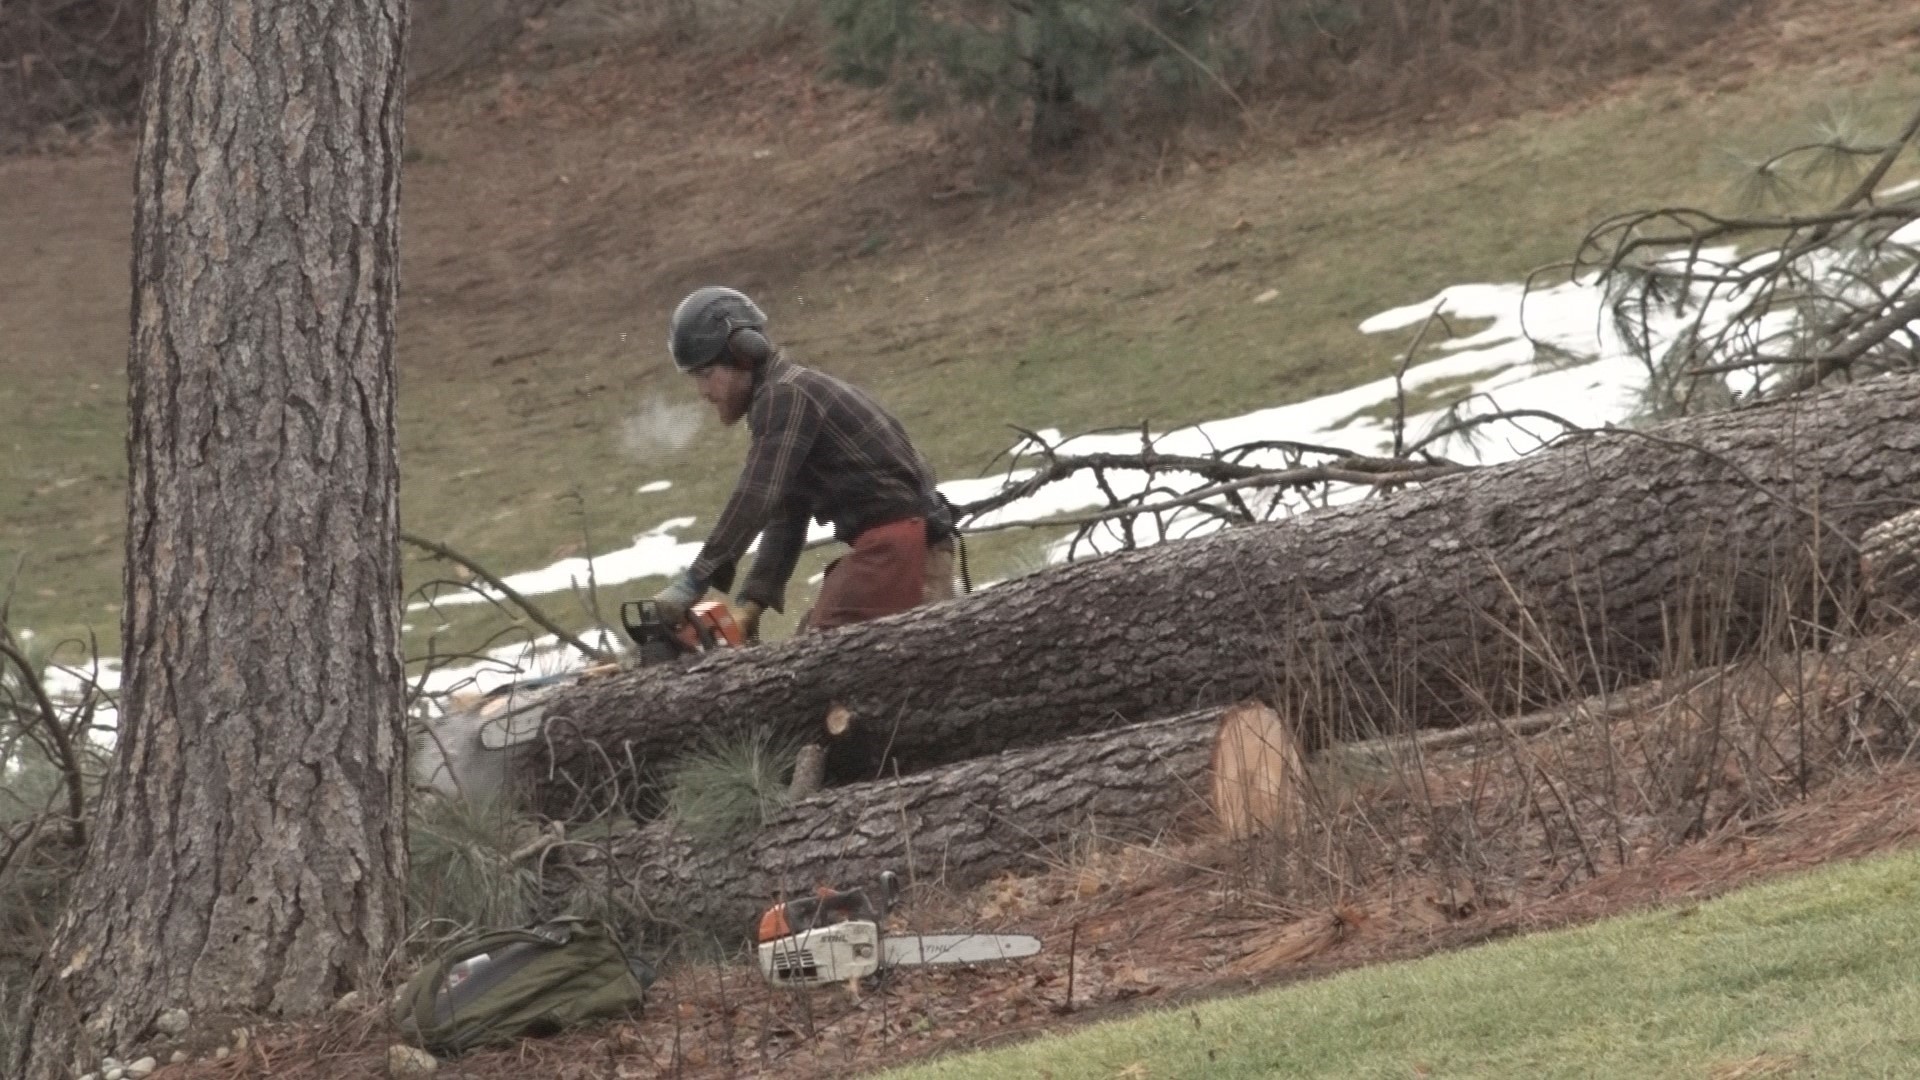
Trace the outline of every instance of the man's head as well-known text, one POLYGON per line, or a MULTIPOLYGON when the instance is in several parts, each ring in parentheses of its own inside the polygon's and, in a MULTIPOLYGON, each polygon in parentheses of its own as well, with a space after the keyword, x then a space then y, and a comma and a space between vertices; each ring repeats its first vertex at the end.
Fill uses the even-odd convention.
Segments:
POLYGON ((767 318, 751 299, 734 289, 710 286, 695 291, 682 301, 671 318, 669 347, 677 370, 695 376, 701 397, 714 406, 724 424, 732 425, 744 416, 750 403, 755 372, 773 352, 765 333, 767 318))

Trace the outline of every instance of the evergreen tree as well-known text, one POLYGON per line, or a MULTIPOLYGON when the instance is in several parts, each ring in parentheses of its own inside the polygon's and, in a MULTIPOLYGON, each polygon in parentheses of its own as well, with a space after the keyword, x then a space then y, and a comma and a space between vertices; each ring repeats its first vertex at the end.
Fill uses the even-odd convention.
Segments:
POLYGON ((890 85, 903 112, 912 114, 957 100, 983 104, 1010 122, 1030 122, 1030 148, 1038 155, 1067 148, 1085 134, 1094 118, 1118 106, 1113 84, 1123 75, 1142 75, 1154 97, 1177 100, 1234 59, 1215 39, 1225 0, 1013 0, 935 7, 924 0, 827 0, 825 11, 832 33, 832 71, 839 77, 869 85, 890 85))

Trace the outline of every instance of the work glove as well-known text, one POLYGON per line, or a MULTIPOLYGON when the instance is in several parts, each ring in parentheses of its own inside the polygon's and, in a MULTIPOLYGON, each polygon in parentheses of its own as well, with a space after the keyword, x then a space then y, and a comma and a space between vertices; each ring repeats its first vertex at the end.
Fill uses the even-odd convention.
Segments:
POLYGON ((740 607, 738 621, 745 641, 756 644, 760 639, 760 623, 764 608, 761 603, 749 600, 744 602, 740 607))
POLYGON ((706 587, 695 581, 688 572, 683 570, 671 580, 667 587, 656 593, 653 599, 663 619, 671 626, 678 626, 686 621, 690 609, 705 593, 706 587))

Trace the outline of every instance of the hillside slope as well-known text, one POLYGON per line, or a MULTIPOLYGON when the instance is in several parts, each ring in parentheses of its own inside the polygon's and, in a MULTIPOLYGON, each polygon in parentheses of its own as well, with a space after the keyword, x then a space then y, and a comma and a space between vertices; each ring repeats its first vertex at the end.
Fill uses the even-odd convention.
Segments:
MULTIPOLYGON (((1573 95, 1521 79, 1425 112, 1398 112, 1337 132, 1279 118, 1234 140, 1212 135, 1039 176, 981 167, 938 124, 894 125, 870 94, 817 82, 805 54, 712 57, 643 48, 481 72, 426 94, 411 108, 400 354, 403 512, 408 529, 448 541, 506 573, 613 548, 676 517, 697 537, 732 480, 743 437, 706 425, 679 451, 633 437, 693 398, 664 362, 663 320, 685 289, 718 278, 758 292, 801 357, 863 382, 895 405, 946 476, 973 474, 1010 440, 1009 427, 1169 426, 1303 399, 1388 373, 1411 332, 1367 336, 1360 322, 1465 281, 1509 282, 1568 252, 1595 217, 1633 205, 1724 199, 1739 159, 1802 138, 1830 115, 1869 135, 1920 97, 1920 12, 1893 0, 1784 0, 1770 15, 1663 69, 1573 95)), ((129 147, 114 143, 0 163, 0 499, 0 570, 21 566, 10 619, 44 637, 97 632, 103 651, 116 652, 123 495, 129 147)), ((1105 1007, 1218 991, 1220 958, 1274 936, 1273 902, 1235 851, 1197 875, 1183 852, 1120 852, 1156 867, 1144 875, 1084 852, 1036 852, 1058 870, 955 901, 971 923, 1019 922, 1070 942, 1098 923, 1110 946, 1094 968, 1055 947, 1037 971, 939 982, 911 1019, 874 1006, 821 1041, 810 1009, 780 1015, 741 1004, 735 969, 679 970, 641 1030, 615 1028, 525 1050, 567 1076, 621 1050, 635 1064, 681 1058, 683 1018, 711 1076, 752 1073, 753 1025, 767 1073, 841 1075, 867 1031, 880 1031, 869 1065, 1004 1031, 1046 1027, 1074 978, 1105 1007), (1169 959, 1129 950, 1148 908, 1183 912, 1178 971, 1160 980, 1143 965, 1169 959), (1225 926, 1216 890, 1246 917, 1225 926)), ((1667 862, 1642 859, 1569 892, 1532 845, 1508 853, 1542 903, 1460 905, 1435 882, 1396 879, 1370 901, 1389 916, 1410 908, 1431 921, 1409 927, 1389 919, 1269 978, 1288 978, 1724 888, 1789 866, 1909 845, 1920 781, 1900 771, 1735 821, 1667 862)), ((384 1036, 371 1013, 275 1034, 275 1075, 380 1075, 384 1036)), ((981 577, 1033 566, 1046 538, 1006 535, 976 548, 981 577)), ((1325 905, 1283 913, 1288 934, 1346 925, 1325 905)), ((523 1075, 526 1059, 504 1054, 448 1073, 523 1075)), ((457 645, 480 637, 485 610, 450 621, 457 645)), ((588 619, 572 596, 543 597, 574 626, 588 619)), ((170 1074, 232 1075, 239 1066, 224 1058, 170 1074)), ((1522 822, 1539 804, 1514 798, 1502 823, 1522 822)), ((411 585, 446 571, 414 562, 411 585)), ((436 629, 421 617, 410 644, 436 629)))
MULTIPOLYGON (((622 448, 633 418, 693 398, 662 357, 663 318, 688 287, 720 279, 756 292, 801 357, 863 382, 895 405, 946 476, 972 474, 1009 442, 1009 427, 1165 426, 1300 399, 1389 372, 1394 342, 1361 336, 1358 321, 1461 280, 1512 280, 1568 252, 1594 217, 1630 204, 1720 198, 1736 153, 1794 140, 1831 108, 1871 121, 1901 110, 1920 81, 1908 59, 1918 20, 1907 4, 1802 1, 1669 68, 1550 109, 1524 78, 1430 115, 1390 115, 1364 131, 1315 135, 1283 122, 1203 152, 1169 144, 1157 163, 1012 178, 974 171, 934 124, 895 125, 870 93, 816 81, 809 56, 776 53, 728 59, 641 49, 476 75, 423 96, 410 111, 400 352, 403 513, 409 529, 449 541, 504 573, 625 546, 629 537, 679 515, 709 521, 734 472, 742 436, 706 424, 684 451, 622 448)), ((98 632, 113 652, 121 545, 129 148, 115 143, 63 157, 0 160, 0 249, 28 256, 0 261, 0 449, 0 559, 25 558, 13 621, 51 633, 98 632)), ((984 576, 1033 563, 1034 539, 981 544, 984 576)), ((579 604, 559 597, 565 619, 585 623, 579 604)))

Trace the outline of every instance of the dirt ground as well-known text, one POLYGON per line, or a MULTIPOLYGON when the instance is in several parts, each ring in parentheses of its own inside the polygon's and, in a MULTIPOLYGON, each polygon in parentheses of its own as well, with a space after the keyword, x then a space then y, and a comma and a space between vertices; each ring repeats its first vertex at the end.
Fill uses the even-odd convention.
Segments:
MULTIPOLYGON (((1034 933, 1044 944, 1040 956, 971 968, 897 971, 858 987, 772 991, 742 955, 670 960, 639 1018, 447 1060, 440 1071, 454 1077, 834 1077, 1040 1035, 1125 1014, 1306 979, 1664 905, 1682 906, 1781 875, 1920 843, 1920 632, 1906 627, 1811 651, 1782 650, 1634 690, 1630 709, 1576 707, 1540 716, 1548 725, 1487 724, 1412 752, 1404 741, 1340 747, 1316 757, 1283 797, 1295 810, 1274 832, 1248 840, 1221 836, 1204 813, 1153 845, 1082 841, 1069 850, 1034 853, 1034 873, 1006 875, 959 895, 912 876, 893 930, 1034 933)), ((321 1022, 255 1030, 238 1052, 162 1070, 161 1079, 380 1077, 394 1033, 378 1010, 352 1010, 321 1022)))
MULTIPOLYGON (((1908 848, 1920 841, 1920 767, 1902 765, 1842 777, 1770 812, 1744 817, 1689 840, 1649 828, 1624 855, 1588 873, 1554 857, 1542 835, 1519 828, 1493 836, 1479 872, 1390 874, 1313 902, 1278 903, 1261 878, 1270 869, 1259 850, 1215 839, 1067 857, 1034 876, 1006 876, 961 897, 924 892, 898 923, 908 929, 1032 933, 1043 939, 1042 955, 1000 965, 900 973, 858 991, 836 986, 803 994, 771 991, 742 960, 674 966, 654 988, 639 1019, 443 1061, 438 1074, 466 1078, 761 1077, 830 1078, 1039 1036, 1149 1008, 1163 1008, 1647 909, 1698 902, 1740 887, 1825 864, 1908 848)), ((377 1012, 354 1012, 314 1024, 258 1029, 239 1054, 161 1069, 155 1080, 219 1080, 253 1077, 354 1079, 382 1077, 393 1032, 377 1012)), ((1437 765, 1436 778, 1460 776, 1467 756, 1437 765)), ((1414 832, 1402 839, 1414 848, 1431 839, 1414 832)))

